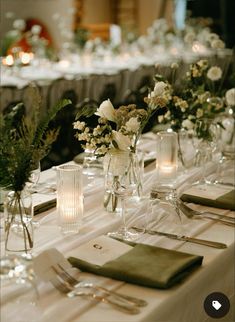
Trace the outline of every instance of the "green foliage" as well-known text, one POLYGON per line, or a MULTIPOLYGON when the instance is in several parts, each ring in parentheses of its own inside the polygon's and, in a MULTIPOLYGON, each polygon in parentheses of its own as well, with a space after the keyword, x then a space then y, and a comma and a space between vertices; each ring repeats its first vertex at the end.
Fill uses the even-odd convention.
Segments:
POLYGON ((39 161, 49 152, 51 145, 56 139, 59 132, 59 129, 51 129, 48 127, 50 122, 62 108, 71 103, 70 100, 61 100, 56 105, 49 109, 46 115, 42 115, 39 113, 41 104, 41 100, 37 90, 34 88, 32 93, 33 97, 33 112, 31 116, 23 117, 19 120, 17 127, 13 126, 14 122, 14 118, 17 114, 17 112, 22 105, 22 103, 16 105, 12 110, 12 112, 6 115, 0 114, 0 185, 8 190, 21 191, 29 180, 32 170, 34 170, 39 161))

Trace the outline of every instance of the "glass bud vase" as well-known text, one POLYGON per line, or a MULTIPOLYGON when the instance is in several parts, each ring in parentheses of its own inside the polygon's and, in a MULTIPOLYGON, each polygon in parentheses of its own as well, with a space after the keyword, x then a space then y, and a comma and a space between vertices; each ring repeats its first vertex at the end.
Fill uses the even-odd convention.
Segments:
POLYGON ((104 208, 109 212, 116 213, 120 213, 122 208, 121 199, 116 192, 119 189, 123 182, 131 188, 132 192, 131 198, 135 197, 139 198, 142 193, 142 160, 140 160, 137 154, 129 151, 114 150, 106 154, 104 158, 105 187, 104 198, 104 208))
POLYGON ((13 191, 9 192, 5 200, 4 205, 5 229, 5 249, 6 253, 17 253, 29 259, 31 258, 31 253, 33 246, 33 229, 32 220, 33 216, 32 199, 31 193, 27 189, 20 191, 13 191))

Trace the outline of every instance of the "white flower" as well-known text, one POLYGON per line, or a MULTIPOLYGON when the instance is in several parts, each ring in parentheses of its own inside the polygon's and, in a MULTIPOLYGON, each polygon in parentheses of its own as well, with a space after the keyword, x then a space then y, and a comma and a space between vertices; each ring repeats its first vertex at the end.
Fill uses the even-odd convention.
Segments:
POLYGON ((192 44, 195 39, 195 33, 193 32, 188 32, 185 36, 184 38, 184 42, 190 44, 192 44))
POLYGON ((154 96, 158 96, 162 95, 164 91, 167 86, 167 84, 165 82, 161 81, 156 83, 153 91, 154 95, 154 96))
POLYGON ((197 64, 200 68, 205 69, 208 65, 208 61, 204 59, 202 59, 198 61, 197 64))
POLYGON ((131 141, 129 137, 127 136, 126 136, 120 132, 114 131, 114 130, 112 131, 113 141, 115 141, 118 147, 118 149, 125 151, 129 150, 128 149, 131 145, 131 141))
POLYGON ((73 123, 73 128, 78 130, 83 131, 85 127, 85 122, 84 122, 77 121, 73 123))
POLYGON ((32 34, 37 35, 39 35, 42 29, 43 28, 39 25, 33 25, 31 29, 32 34))
POLYGON ((210 68, 207 73, 207 76, 210 80, 215 81, 219 80, 220 79, 222 75, 222 71, 220 67, 216 66, 214 66, 210 68))
POLYGON ((109 120, 115 122, 115 110, 110 100, 108 99, 101 103, 101 104, 97 110, 95 114, 101 117, 109 120))
POLYGON ((211 47, 215 49, 221 49, 225 48, 225 44, 222 40, 218 39, 216 39, 211 42, 211 47))
POLYGON ((175 63, 175 62, 171 64, 171 68, 174 69, 180 68, 179 67, 178 63, 175 63))
POLYGON ((140 123, 136 117, 133 117, 131 118, 127 121, 125 125, 126 129, 128 132, 137 133, 137 131, 138 131, 140 127, 140 123))
POLYGON ((225 95, 226 102, 228 106, 235 106, 235 88, 232 88, 228 90, 225 95))
POLYGON ((13 28, 18 30, 22 31, 26 28, 26 24, 24 20, 22 19, 16 19, 13 23, 13 28))
POLYGON ((161 123, 163 122, 164 118, 164 116, 163 115, 159 115, 158 118, 158 122, 161 123))
POLYGON ((219 36, 215 33, 209 33, 208 36, 207 40, 210 42, 213 42, 211 41, 215 40, 219 39, 219 36))
POLYGON ((203 110, 199 108, 196 113, 196 117, 199 118, 201 118, 203 115, 203 110))
POLYGON ((182 123, 182 127, 190 130, 194 128, 194 123, 192 122, 188 119, 184 120, 182 123))

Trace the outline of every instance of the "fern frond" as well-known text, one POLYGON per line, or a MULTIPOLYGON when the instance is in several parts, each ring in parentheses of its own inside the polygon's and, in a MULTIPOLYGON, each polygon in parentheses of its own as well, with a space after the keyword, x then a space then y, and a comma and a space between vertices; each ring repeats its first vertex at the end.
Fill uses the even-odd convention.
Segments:
POLYGON ((50 122, 62 108, 72 103, 71 102, 71 101, 67 99, 63 99, 55 105, 48 111, 47 115, 43 117, 41 121, 39 121, 32 144, 33 145, 36 147, 39 146, 40 143, 46 130, 47 129, 50 122))

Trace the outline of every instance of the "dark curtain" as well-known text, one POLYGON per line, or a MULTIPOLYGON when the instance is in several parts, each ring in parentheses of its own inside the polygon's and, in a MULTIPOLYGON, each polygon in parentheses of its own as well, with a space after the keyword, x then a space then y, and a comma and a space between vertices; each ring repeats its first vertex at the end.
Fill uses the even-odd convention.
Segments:
POLYGON ((218 33, 225 42, 227 47, 232 48, 235 46, 235 23, 234 19, 235 7, 235 0, 187 0, 187 9, 191 11, 193 17, 209 17, 213 18, 214 24, 213 22, 212 28, 214 32, 218 33))

